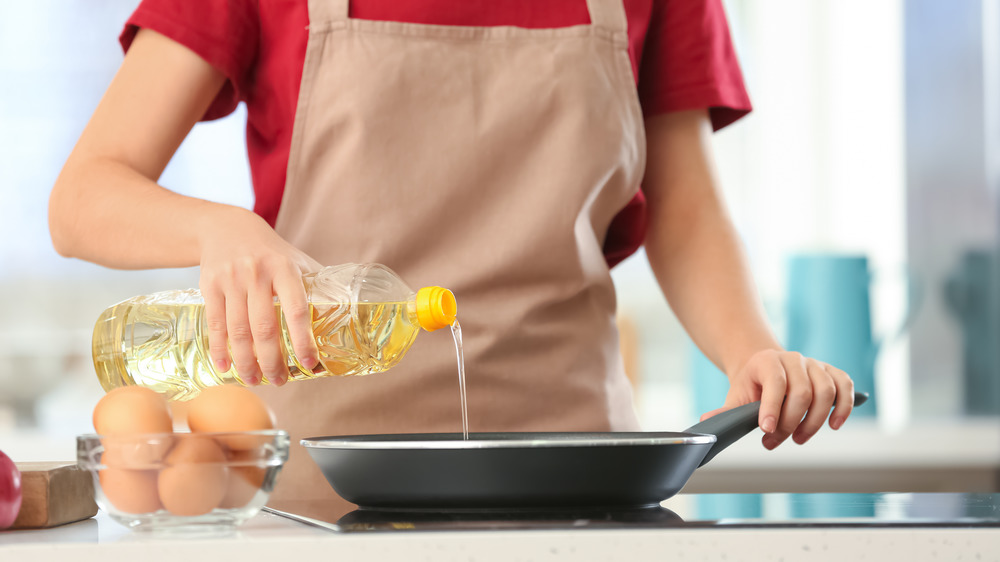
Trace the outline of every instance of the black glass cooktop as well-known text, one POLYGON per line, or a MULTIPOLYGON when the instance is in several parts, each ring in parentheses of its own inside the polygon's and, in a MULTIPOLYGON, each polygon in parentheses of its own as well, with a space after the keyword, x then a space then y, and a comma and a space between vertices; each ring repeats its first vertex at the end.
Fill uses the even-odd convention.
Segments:
POLYGON ((306 502, 278 505, 266 509, 273 513, 341 533, 367 532, 558 529, 580 529, 750 527, 1000 527, 1000 494, 845 494, 721 494, 679 495, 654 508, 628 509, 566 509, 426 511, 398 510, 379 510, 306 502))

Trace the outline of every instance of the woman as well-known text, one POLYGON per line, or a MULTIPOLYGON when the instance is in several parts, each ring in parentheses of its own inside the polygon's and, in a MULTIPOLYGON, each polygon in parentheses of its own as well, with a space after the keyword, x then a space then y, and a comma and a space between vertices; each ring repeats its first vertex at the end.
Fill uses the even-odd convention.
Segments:
MULTIPOLYGON (((768 449, 790 437, 803 444, 828 420, 836 430, 852 412, 852 382, 845 372, 781 348, 764 321, 739 243, 721 200, 711 162, 709 134, 749 110, 719 0, 645 0, 473 1, 305 0, 246 3, 145 0, 121 36, 128 55, 57 180, 51 199, 49 223, 58 252, 122 269, 200 265, 213 361, 221 371, 234 364, 248 384, 274 383, 260 389, 293 439, 334 434, 457 430, 459 417, 452 342, 446 337, 425 336, 390 374, 346 380, 314 380, 279 388, 288 377, 279 348, 273 299, 282 303, 296 353, 306 367, 317 362, 300 275, 323 264, 376 261, 391 267, 413 286, 440 284, 455 292, 466 337, 470 425, 473 430, 630 430, 638 427, 618 349, 610 268, 644 242, 651 266, 673 310, 697 344, 729 377, 731 389, 720 410, 761 398, 760 423, 768 449), (247 139, 256 196, 254 212, 174 194, 154 183, 194 123, 228 113, 240 100, 248 105, 247 139)), ((297 446, 273 497, 280 500, 332 494, 297 446)))

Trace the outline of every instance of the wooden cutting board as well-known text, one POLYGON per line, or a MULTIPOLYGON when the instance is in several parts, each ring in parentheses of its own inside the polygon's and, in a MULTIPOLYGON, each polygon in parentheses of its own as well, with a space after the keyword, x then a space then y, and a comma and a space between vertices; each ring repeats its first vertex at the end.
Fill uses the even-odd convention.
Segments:
POLYGON ((21 473, 22 481, 22 503, 18 516, 13 525, 13 529, 47 528, 65 524, 93 517, 99 510, 94 500, 94 490, 92 477, 89 472, 81 469, 73 462, 23 462, 15 464, 21 473))

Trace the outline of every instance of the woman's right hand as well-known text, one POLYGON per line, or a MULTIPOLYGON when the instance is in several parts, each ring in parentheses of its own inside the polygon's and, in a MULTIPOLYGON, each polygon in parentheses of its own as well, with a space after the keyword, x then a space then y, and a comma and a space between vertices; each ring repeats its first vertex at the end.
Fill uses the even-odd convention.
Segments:
POLYGON ((311 329, 311 313, 302 279, 303 273, 320 269, 320 264, 281 238, 261 217, 244 209, 232 207, 222 212, 214 212, 200 227, 201 272, 200 287, 205 304, 211 358, 216 369, 222 373, 234 365, 239 376, 246 384, 257 385, 265 378, 274 385, 283 385, 289 377, 286 358, 282 350, 281 329, 275 298, 280 302, 296 357, 303 366, 311 369, 318 364, 318 351, 311 329))

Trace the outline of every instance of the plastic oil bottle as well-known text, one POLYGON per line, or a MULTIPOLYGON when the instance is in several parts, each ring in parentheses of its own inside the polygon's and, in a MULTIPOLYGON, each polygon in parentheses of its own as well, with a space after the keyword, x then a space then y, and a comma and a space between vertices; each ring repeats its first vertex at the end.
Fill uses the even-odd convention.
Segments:
MULTIPOLYGON (((382 372, 397 364, 411 346, 421 329, 431 331, 455 324, 457 306, 453 293, 441 287, 425 287, 413 292, 390 268, 377 264, 346 264, 328 267, 303 277, 312 316, 312 328, 319 352, 319 363, 312 371, 301 365, 295 357, 283 315, 280 319, 282 345, 292 381, 331 376, 355 376, 382 372)), ((216 371, 210 358, 203 300, 199 291, 190 289, 164 292, 131 298, 106 309, 95 323, 92 345, 93 360, 100 383, 106 391, 125 385, 139 385, 151 388, 171 400, 185 400, 195 397, 203 388, 224 384, 243 384, 234 366, 225 372, 216 371)))

